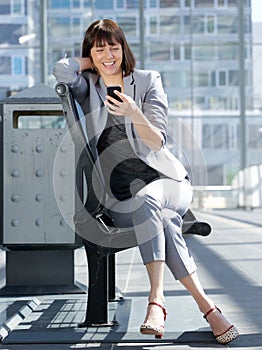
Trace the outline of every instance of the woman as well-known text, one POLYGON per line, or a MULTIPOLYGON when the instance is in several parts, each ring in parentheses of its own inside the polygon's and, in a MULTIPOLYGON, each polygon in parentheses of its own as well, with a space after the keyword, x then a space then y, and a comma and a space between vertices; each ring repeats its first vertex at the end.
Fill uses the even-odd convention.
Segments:
POLYGON ((68 84, 74 96, 81 106, 86 116, 87 131, 94 157, 98 161, 105 183, 107 198, 105 205, 108 213, 118 227, 134 227, 141 255, 149 276, 150 288, 147 311, 144 322, 140 327, 140 333, 151 334, 160 339, 164 332, 164 323, 167 313, 164 307, 164 297, 163 286, 164 264, 168 266, 175 278, 179 280, 192 295, 204 316, 209 323, 218 342, 225 344, 236 338, 238 334, 237 328, 228 322, 214 303, 205 293, 197 276, 195 263, 189 252, 181 232, 182 219, 192 200, 192 189, 187 172, 183 166, 165 147, 167 123, 167 98, 163 88, 159 73, 154 71, 144 71, 135 69, 135 60, 121 28, 112 20, 104 19, 93 23, 86 31, 82 47, 82 58, 62 59, 56 63, 53 72, 57 80, 68 84), (107 86, 121 86, 121 92, 115 90, 115 98, 107 94, 107 86))

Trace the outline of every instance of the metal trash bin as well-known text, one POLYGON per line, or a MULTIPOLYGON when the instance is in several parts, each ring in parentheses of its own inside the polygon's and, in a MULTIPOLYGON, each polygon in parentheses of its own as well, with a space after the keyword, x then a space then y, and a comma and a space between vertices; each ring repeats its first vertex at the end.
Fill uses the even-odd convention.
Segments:
MULTIPOLYGON (((61 141, 68 130, 64 118, 60 101, 53 89, 41 84, 23 91, 0 102, 1 171, 1 221, 0 244, 2 249, 6 250, 6 285, 0 290, 0 294, 37 294, 71 292, 81 292, 74 284, 74 250, 82 245, 82 241, 67 224, 61 214, 54 194, 53 183, 53 165, 57 152, 62 152, 74 165, 74 147, 70 144, 61 146, 61 141)), ((72 188, 73 196, 75 179, 73 169, 62 169, 59 175, 66 188, 72 188)), ((69 200, 68 193, 59 197, 61 202, 69 200)))

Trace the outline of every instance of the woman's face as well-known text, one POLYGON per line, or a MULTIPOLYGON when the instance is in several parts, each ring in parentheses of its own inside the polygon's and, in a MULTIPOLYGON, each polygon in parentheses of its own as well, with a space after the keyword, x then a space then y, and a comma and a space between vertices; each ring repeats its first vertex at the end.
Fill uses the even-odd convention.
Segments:
POLYGON ((110 76, 115 75, 122 74, 122 60, 123 56, 122 47, 119 43, 115 42, 114 44, 109 45, 106 41, 102 47, 94 45, 91 50, 91 56, 94 65, 101 76, 110 76))

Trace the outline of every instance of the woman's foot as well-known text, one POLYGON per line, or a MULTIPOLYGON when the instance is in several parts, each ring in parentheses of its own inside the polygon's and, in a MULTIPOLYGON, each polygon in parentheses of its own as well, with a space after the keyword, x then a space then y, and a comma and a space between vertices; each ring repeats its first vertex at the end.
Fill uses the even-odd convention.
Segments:
POLYGON ((156 338, 161 338, 164 333, 164 322, 166 318, 167 314, 166 310, 160 303, 154 302, 149 302, 147 309, 147 313, 144 322, 140 327, 140 332, 143 334, 150 334, 155 335, 156 338))
POLYGON ((233 340, 238 336, 238 332, 237 328, 230 323, 223 315, 219 308, 215 307, 214 305, 204 316, 204 317, 210 325, 211 328, 216 339, 219 343, 226 344, 233 340))

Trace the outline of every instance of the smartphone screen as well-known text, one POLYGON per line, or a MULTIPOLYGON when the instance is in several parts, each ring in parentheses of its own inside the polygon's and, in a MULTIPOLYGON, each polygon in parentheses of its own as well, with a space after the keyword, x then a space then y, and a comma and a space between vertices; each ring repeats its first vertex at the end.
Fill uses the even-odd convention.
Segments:
POLYGON ((107 94, 117 100, 121 102, 122 102, 121 98, 117 96, 114 92, 114 90, 119 90, 117 91, 121 92, 121 86, 119 85, 115 86, 108 86, 107 89, 107 94))

